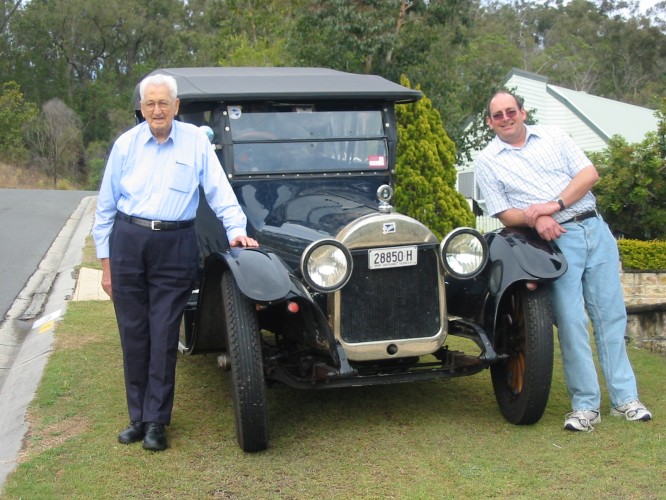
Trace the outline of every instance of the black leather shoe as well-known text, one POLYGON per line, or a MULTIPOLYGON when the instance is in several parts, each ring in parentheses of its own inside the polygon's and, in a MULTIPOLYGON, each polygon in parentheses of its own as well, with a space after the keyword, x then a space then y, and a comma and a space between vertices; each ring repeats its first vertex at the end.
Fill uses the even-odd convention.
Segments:
POLYGON ((143 442, 143 448, 147 450, 159 451, 167 449, 167 438, 164 424, 150 422, 145 424, 145 436, 143 442))
POLYGON ((137 442, 143 439, 145 435, 143 422, 130 422, 130 425, 118 435, 118 441, 123 444, 129 444, 137 442))

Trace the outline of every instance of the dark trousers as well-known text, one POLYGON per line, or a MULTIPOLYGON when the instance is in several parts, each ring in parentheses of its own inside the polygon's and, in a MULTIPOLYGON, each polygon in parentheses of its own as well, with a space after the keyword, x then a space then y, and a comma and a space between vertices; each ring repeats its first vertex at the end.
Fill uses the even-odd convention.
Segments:
POLYGON ((181 318, 192 289, 198 265, 198 246, 194 227, 165 231, 156 231, 116 219, 110 238, 110 258, 113 299, 123 353, 126 393, 130 421, 170 424, 173 407, 178 340, 181 318))

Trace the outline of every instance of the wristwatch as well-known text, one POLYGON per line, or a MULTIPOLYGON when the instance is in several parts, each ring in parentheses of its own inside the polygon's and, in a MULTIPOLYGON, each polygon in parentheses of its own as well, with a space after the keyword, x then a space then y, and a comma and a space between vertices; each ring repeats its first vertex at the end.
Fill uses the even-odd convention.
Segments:
POLYGON ((564 203, 562 199, 558 197, 555 201, 557 202, 560 208, 560 211, 564 210, 566 208, 564 203))

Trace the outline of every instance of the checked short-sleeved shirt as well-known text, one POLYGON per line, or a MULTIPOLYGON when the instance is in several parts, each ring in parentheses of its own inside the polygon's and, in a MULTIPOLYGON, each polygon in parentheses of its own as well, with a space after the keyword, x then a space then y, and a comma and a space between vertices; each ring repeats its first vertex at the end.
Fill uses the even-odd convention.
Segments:
MULTIPOLYGON (((500 213, 511 208, 524 209, 535 203, 543 203, 556 199, 578 172, 593 164, 567 134, 555 127, 534 125, 530 126, 526 125, 527 134, 525 144, 521 147, 512 146, 495 137, 479 155, 475 162, 475 170, 478 184, 490 214, 496 217, 500 213)), ((583 198, 564 210, 553 214, 556 221, 562 222, 576 215, 595 208, 596 202, 593 194, 589 191, 583 198)))

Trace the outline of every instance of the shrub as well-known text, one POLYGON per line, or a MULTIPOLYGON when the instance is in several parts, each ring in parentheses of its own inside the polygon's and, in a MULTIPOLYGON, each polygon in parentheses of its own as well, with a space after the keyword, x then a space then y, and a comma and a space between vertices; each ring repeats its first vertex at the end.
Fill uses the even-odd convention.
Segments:
MULTIPOLYGON (((394 203, 397 211, 414 218, 425 224, 440 238, 453 229, 462 226, 474 227, 474 217, 465 198, 455 188, 456 173, 455 166, 455 146, 445 131, 440 115, 426 96, 415 103, 396 106, 399 142, 396 163, 396 185, 394 203)), ((410 88, 409 80, 403 76, 401 84, 410 88)))
POLYGON ((650 270, 666 270, 666 241, 661 240, 647 241, 643 241, 627 239, 618 240, 619 255, 624 269, 632 269, 645 271, 650 270))

